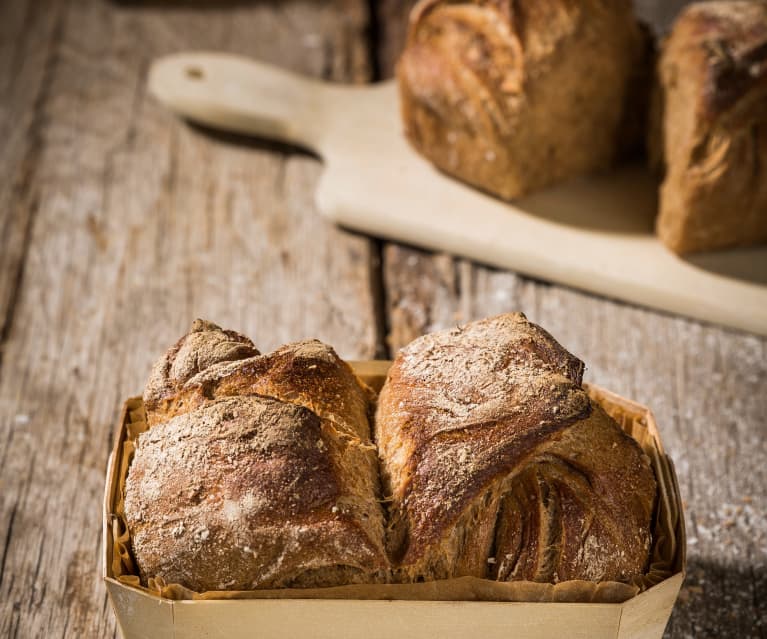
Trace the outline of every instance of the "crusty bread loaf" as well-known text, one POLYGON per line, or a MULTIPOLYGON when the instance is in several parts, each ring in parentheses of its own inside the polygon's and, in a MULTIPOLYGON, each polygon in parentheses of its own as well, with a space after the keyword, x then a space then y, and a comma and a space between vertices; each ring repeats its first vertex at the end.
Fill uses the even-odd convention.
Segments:
POLYGON ((629 581, 645 572, 651 541, 651 523, 656 487, 651 466, 639 447, 581 388, 582 363, 521 314, 508 314, 420 337, 399 352, 380 394, 375 423, 384 487, 392 497, 387 546, 395 565, 395 580, 408 582, 469 575, 510 580, 525 579, 552 583, 572 579, 629 581))
POLYGON ((628 114, 639 94, 630 85, 644 74, 636 71, 646 59, 650 39, 640 29, 629 0, 552 0, 544 3, 537 0, 421 0, 411 12, 408 39, 397 70, 405 132, 415 148, 443 171, 506 200, 563 179, 609 166, 621 147, 627 146, 620 127, 628 123, 635 129, 637 120, 628 114))
POLYGON ((661 188, 657 231, 662 241, 675 252, 684 253, 767 241, 767 2, 756 0, 734 0, 697 3, 689 6, 679 16, 665 45, 660 59, 650 148, 656 162, 665 167, 665 178, 661 188))
POLYGON ((189 332, 155 366, 144 394, 149 430, 140 436, 126 482, 125 511, 135 557, 143 580, 156 577, 200 591, 206 590, 325 586, 386 580, 388 573, 376 454, 370 439, 368 413, 370 392, 331 348, 315 340, 288 345, 268 355, 259 355, 248 338, 198 320, 189 332))

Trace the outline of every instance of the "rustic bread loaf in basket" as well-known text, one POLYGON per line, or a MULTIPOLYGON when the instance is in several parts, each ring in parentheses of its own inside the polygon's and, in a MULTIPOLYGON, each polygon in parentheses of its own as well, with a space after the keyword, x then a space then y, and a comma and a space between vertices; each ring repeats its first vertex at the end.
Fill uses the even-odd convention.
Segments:
POLYGON ((129 440, 119 514, 126 527, 116 546, 127 569, 134 563, 142 584, 161 591, 176 583, 176 592, 233 592, 282 589, 327 589, 336 586, 446 583, 459 578, 549 584, 583 581, 640 587, 653 562, 656 478, 643 449, 590 397, 580 382, 584 364, 521 314, 507 314, 418 338, 396 357, 377 402, 374 393, 331 348, 316 341, 299 342, 262 356, 247 338, 200 320, 155 366, 144 395, 146 425, 129 440))

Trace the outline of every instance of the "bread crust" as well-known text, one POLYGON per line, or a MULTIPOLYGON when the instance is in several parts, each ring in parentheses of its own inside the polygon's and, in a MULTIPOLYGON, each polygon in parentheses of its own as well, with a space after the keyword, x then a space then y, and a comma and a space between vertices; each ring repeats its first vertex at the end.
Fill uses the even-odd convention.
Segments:
POLYGON ((384 487, 391 500, 387 547, 396 565, 396 581, 429 580, 467 575, 506 579, 528 579, 552 582, 571 579, 628 581, 642 574, 648 561, 655 483, 649 461, 635 442, 589 398, 581 386, 583 364, 521 314, 507 314, 418 338, 400 352, 381 391, 375 423, 384 487), (524 488, 533 484, 546 489, 546 497, 524 488))
POLYGON ((665 45, 659 62, 658 79, 654 101, 655 137, 649 143, 666 174, 661 188, 657 232, 662 241, 674 252, 684 253, 767 242, 767 3, 759 0, 725 0, 690 5, 680 14, 665 45))
POLYGON ((150 429, 140 436, 126 482, 125 514, 142 580, 157 577, 200 591, 208 590, 327 586, 386 581, 388 574, 377 460, 368 422, 370 392, 330 347, 314 340, 289 344, 268 355, 260 355, 247 338, 200 320, 154 367, 144 395, 150 429))
POLYGON ((626 113, 634 106, 626 99, 637 95, 631 85, 642 77, 634 73, 647 56, 650 40, 641 31, 627 0, 558 0, 542 3, 536 0, 499 0, 475 1, 421 0, 411 12, 407 43, 397 67, 402 116, 407 137, 415 148, 443 171, 502 198, 511 199, 560 180, 610 166, 621 147, 632 146, 622 137, 621 126, 636 120, 626 113))

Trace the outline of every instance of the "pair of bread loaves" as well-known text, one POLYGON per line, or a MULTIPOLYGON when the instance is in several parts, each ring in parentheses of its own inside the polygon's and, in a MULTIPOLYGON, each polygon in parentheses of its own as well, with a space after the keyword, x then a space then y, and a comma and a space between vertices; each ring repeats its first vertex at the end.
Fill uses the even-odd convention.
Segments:
POLYGON ((659 237, 671 249, 680 253, 767 241, 767 17, 765 0, 725 0, 692 4, 681 13, 661 53, 652 92, 654 50, 650 38, 636 20, 629 0, 554 0, 550 2, 498 0, 421 0, 412 11, 407 43, 397 68, 405 131, 413 146, 443 171, 504 199, 512 199, 555 182, 609 166, 643 130, 648 110, 652 113, 648 143, 656 165, 665 168, 656 227, 659 237), (648 109, 648 94, 653 92, 653 109, 648 109))
POLYGON ((418 338, 398 354, 376 404, 374 395, 330 347, 316 341, 297 342, 262 356, 247 338, 201 320, 155 365, 144 395, 149 430, 140 435, 125 485, 125 515, 142 581, 155 577, 199 591, 328 586, 358 583, 415 582, 468 575, 499 580, 530 580, 552 583, 573 579, 629 581, 644 573, 648 562, 656 486, 651 466, 638 445, 588 396, 580 384, 584 364, 521 314, 508 314, 418 338))

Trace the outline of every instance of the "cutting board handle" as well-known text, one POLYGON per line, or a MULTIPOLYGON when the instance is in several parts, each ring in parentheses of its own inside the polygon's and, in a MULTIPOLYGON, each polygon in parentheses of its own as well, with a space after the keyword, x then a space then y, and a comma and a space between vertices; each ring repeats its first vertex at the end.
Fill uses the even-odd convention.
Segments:
POLYGON ((156 60, 150 68, 148 84, 150 92, 163 104, 175 113, 196 123, 228 131, 273 139, 317 150, 326 113, 324 97, 327 89, 318 81, 242 57, 223 53, 196 52, 174 54, 156 60))

